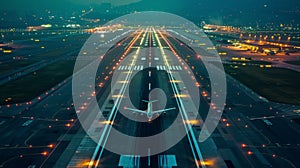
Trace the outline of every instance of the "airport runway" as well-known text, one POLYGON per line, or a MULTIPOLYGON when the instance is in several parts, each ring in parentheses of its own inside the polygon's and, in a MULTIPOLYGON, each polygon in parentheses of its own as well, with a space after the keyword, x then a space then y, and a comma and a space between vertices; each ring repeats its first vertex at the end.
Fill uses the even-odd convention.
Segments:
MULTIPOLYGON (((167 75, 166 71, 162 70, 158 70, 155 68, 150 69, 145 69, 134 77, 133 81, 129 84, 134 87, 133 96, 133 104, 136 104, 138 109, 146 110, 146 103, 141 102, 141 100, 147 100, 150 98, 148 96, 151 90, 155 88, 160 88, 164 90, 167 96, 168 103, 165 108, 176 107, 176 109, 179 109, 174 97, 175 93, 173 93, 172 88, 167 75), (149 78, 149 72, 152 75, 149 78), (147 87, 151 84, 151 88, 147 87)), ((153 135, 163 131, 170 126, 172 122, 178 114, 178 110, 168 112, 164 115, 162 115, 154 120, 150 123, 139 123, 133 122, 127 119, 122 116, 117 116, 114 123, 119 130, 133 136, 142 137, 153 135), (133 133, 128 130, 135 130, 133 133)), ((191 149, 188 148, 188 142, 187 137, 182 140, 182 142, 169 150, 163 153, 156 155, 147 157, 137 158, 141 161, 138 164, 142 167, 161 167, 160 160, 162 157, 166 157, 175 156, 176 160, 176 165, 180 167, 186 166, 191 167, 197 167, 191 156, 192 154, 191 149)), ((142 64, 142 66, 152 61, 156 63, 152 57, 159 58, 160 60, 164 60, 161 56, 153 54, 153 56, 149 54, 149 57, 144 61, 137 61, 137 65, 142 64)), ((116 167, 110 159, 104 160, 104 162, 101 162, 101 167, 116 167)), ((142 149, 140 145, 136 143, 132 150, 148 150, 146 149, 142 149)), ((157 45, 157 39, 153 40, 150 37, 148 44, 151 46, 153 42, 157 45)), ((103 158, 113 158, 108 156, 109 152, 103 153, 103 158)), ((154 143, 158 145, 164 143, 162 139, 154 143)), ((137 166, 136 164, 131 166, 137 166)), ((151 32, 151 36, 153 36, 151 32)), ((152 48, 148 49, 152 50, 152 48)), ((147 52, 151 53, 151 51, 147 52)))
MULTIPOLYGON (((171 161, 166 165, 174 163, 174 155, 177 167, 236 167, 299 167, 300 164, 297 157, 299 153, 299 125, 291 120, 280 110, 273 107, 273 103, 267 101, 229 76, 227 80, 228 89, 227 104, 221 121, 218 127, 207 142, 200 144, 191 144, 193 138, 191 132, 175 146, 165 152, 150 157, 150 162, 148 157, 129 157, 129 158, 136 161, 128 164, 144 167, 162 167, 160 160, 163 159, 171 161), (203 162, 199 157, 194 146, 198 145, 203 157, 203 162)), ((119 166, 121 158, 129 161, 127 157, 115 154, 101 148, 97 148, 97 144, 87 137, 76 118, 76 114, 72 102, 71 79, 48 95, 29 109, 13 115, 6 112, 1 113, 0 136, 1 140, 0 145, 0 167, 30 166, 43 167, 92 167, 115 167, 119 166), (29 124, 25 125, 28 120, 33 120, 29 124)), ((150 123, 139 123, 129 120, 115 111, 109 111, 114 104, 108 96, 110 89, 116 89, 124 86, 127 82, 117 84, 110 88, 110 73, 124 52, 137 55, 135 63, 129 69, 129 63, 124 62, 118 67, 120 72, 140 71, 127 87, 134 87, 133 95, 132 99, 138 109, 145 110, 146 104, 140 101, 146 99, 149 92, 149 82, 152 88, 163 88, 169 97, 166 108, 175 107, 180 108, 175 99, 172 87, 179 87, 181 91, 183 86, 174 86, 170 81, 167 71, 169 60, 176 77, 187 72, 167 53, 167 59, 163 59, 160 48, 170 51, 167 42, 175 48, 189 66, 194 66, 197 81, 201 83, 200 92, 207 92, 202 96, 199 110, 202 118, 206 117, 210 102, 210 82, 203 66, 196 58, 190 57, 193 53, 172 35, 164 34, 164 31, 147 29, 149 31, 142 31, 132 34, 122 41, 122 45, 116 45, 110 50, 113 56, 103 62, 109 67, 104 66, 98 67, 100 73, 95 82, 99 84, 96 88, 99 103, 107 112, 107 117, 111 114, 116 114, 114 118, 114 127, 130 135, 139 136, 151 135, 166 129, 174 119, 175 115, 180 114, 177 110, 162 115, 150 123), (154 69, 143 69, 149 62, 153 63, 154 69), (143 49, 148 54, 135 53, 143 49), (148 75, 151 70, 151 76, 148 75)), ((136 149, 140 145, 132 143, 132 148, 136 149)), ((192 129, 197 134, 197 126, 192 129)), ((126 99, 119 95, 120 99, 126 99)))

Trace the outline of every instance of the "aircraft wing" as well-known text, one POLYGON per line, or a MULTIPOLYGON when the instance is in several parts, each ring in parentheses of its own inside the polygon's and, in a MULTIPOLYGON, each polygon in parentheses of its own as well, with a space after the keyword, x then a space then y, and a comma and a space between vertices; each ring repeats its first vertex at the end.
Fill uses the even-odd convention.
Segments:
POLYGON ((161 113, 167 111, 174 110, 176 108, 169 108, 167 109, 160 110, 154 111, 153 110, 152 114, 161 113))
POLYGON ((126 110, 128 110, 139 113, 147 114, 147 112, 141 110, 129 108, 126 108, 126 110))

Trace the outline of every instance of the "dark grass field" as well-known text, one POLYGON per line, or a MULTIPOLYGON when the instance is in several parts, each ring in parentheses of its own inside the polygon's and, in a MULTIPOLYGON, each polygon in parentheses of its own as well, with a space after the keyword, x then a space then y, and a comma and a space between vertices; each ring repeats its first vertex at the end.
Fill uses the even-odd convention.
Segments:
POLYGON ((49 58, 56 58, 61 57, 73 51, 76 51, 80 49, 77 47, 70 47, 67 49, 57 49, 53 50, 43 53, 41 53, 31 56, 31 58, 27 60, 15 60, 11 62, 7 63, 0 63, 0 75, 3 75, 7 73, 13 72, 15 70, 19 70, 17 69, 22 68, 38 62, 49 58))
POLYGON ((300 61, 285 61, 286 63, 294 65, 300 65, 300 61))
POLYGON ((67 61, 63 60, 65 61, 60 61, 53 64, 47 66, 35 72, 18 79, 5 84, 0 87, 0 104, 6 104, 5 100, 10 97, 11 99, 10 103, 15 103, 26 102, 31 100, 49 89, 54 86, 68 77, 72 75, 73 71, 73 68, 75 61, 67 61))
POLYGON ((259 94, 267 98, 268 100, 278 102, 290 104, 300 104, 300 73, 290 70, 279 68, 262 68, 255 66, 240 66, 236 69, 229 65, 224 65, 225 71, 232 76, 259 94))
POLYGON ((13 61, 9 63, 0 63, 0 75, 3 75, 7 73, 12 72, 12 71, 17 69, 20 68, 27 66, 35 62, 28 60, 16 60, 14 61, 13 61))
MULTIPOLYGON (((0 75, 4 75, 5 74, 19 69, 30 65, 34 63, 37 63, 43 60, 51 59, 55 59, 64 56, 69 53, 75 51, 79 51, 85 41, 89 36, 88 34, 80 34, 78 35, 74 35, 65 37, 65 36, 60 37, 56 36, 52 39, 47 39, 42 41, 38 43, 33 42, 34 41, 28 40, 27 40, 25 44, 28 45, 32 45, 32 42, 37 47, 31 48, 30 48, 33 52, 34 53, 29 55, 31 56, 21 54, 23 50, 19 50, 15 52, 19 54, 19 55, 25 58, 26 59, 16 60, 12 60, 12 61, 8 63, 0 62, 0 75), (41 45, 47 47, 44 49, 40 49, 41 45), (65 42, 62 41, 64 38, 65 42)), ((24 37, 20 35, 16 36, 10 35, 9 37, 19 38, 24 37)), ((34 37, 34 35, 30 36, 24 36, 28 39, 31 37, 34 37)), ((51 37, 54 35, 44 35, 47 37, 51 37)), ((9 55, 2 55, 4 57, 9 55)))
POLYGON ((56 49, 45 52, 44 52, 31 56, 35 59, 42 60, 42 59, 51 58, 55 58, 63 56, 71 52, 72 51, 81 49, 77 46, 73 46, 75 47, 69 47, 66 49, 67 48, 56 49))
POLYGON ((296 119, 294 119, 292 120, 296 122, 296 123, 300 125, 300 118, 296 119))

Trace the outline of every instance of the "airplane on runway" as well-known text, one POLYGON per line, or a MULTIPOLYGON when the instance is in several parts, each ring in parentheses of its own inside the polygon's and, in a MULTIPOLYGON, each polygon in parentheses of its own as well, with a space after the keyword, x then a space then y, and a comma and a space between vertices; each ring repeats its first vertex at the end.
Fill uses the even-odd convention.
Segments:
POLYGON ((131 111, 140 113, 148 115, 147 116, 149 121, 151 121, 152 118, 154 114, 160 113, 176 109, 175 107, 171 108, 165 109, 154 111, 153 110, 153 103, 159 101, 157 100, 143 100, 143 102, 147 102, 148 103, 147 106, 147 110, 145 111, 140 110, 136 109, 133 109, 125 107, 125 110, 131 110, 131 111))

